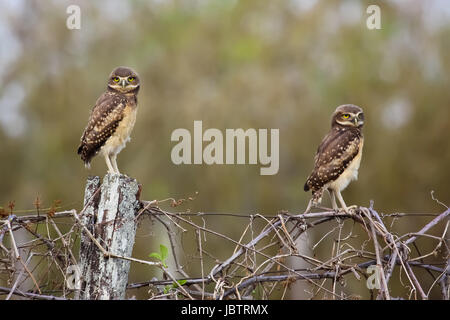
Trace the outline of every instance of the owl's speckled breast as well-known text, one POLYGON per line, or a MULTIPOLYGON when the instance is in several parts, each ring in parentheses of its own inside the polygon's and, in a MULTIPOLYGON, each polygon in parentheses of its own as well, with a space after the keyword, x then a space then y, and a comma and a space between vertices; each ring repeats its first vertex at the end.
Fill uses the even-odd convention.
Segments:
POLYGON ((124 116, 114 133, 106 142, 101 149, 102 154, 114 155, 118 154, 125 146, 128 141, 130 140, 130 136, 134 126, 136 119, 137 109, 137 105, 129 105, 125 107, 124 112, 124 116))
POLYGON ((339 177, 328 185, 327 187, 333 190, 339 191, 339 192, 345 189, 352 180, 357 180, 358 176, 358 172, 360 165, 362 154, 363 144, 364 140, 362 138, 359 145, 358 153, 339 177))

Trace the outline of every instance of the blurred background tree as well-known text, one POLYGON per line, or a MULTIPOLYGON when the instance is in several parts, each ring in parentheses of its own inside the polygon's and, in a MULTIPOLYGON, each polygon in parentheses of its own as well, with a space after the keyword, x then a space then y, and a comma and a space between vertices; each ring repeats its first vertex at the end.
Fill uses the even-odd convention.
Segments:
MULTIPOLYGON (((351 184, 344 194, 347 203, 367 206, 372 199, 381 212, 435 212, 442 209, 431 199, 430 192, 445 203, 450 204, 450 150, 448 141, 450 125, 450 6, 444 1, 377 2, 381 8, 381 30, 369 30, 366 26, 368 1, 260 0, 132 1, 11 1, 0 1, 0 151, 0 207, 14 200, 18 212, 33 208, 33 201, 39 196, 43 206, 50 206, 54 200, 60 200, 63 208, 81 209, 85 182, 88 175, 105 175, 106 169, 103 159, 94 160, 91 171, 86 171, 76 152, 80 137, 96 99, 105 88, 108 75, 115 66, 124 65, 132 67, 142 76, 138 117, 131 141, 118 158, 120 170, 143 184, 142 199, 186 198, 198 193, 182 210, 273 214, 282 209, 295 213, 303 212, 310 196, 301 189, 312 167, 314 153, 323 136, 329 129, 332 111, 340 104, 351 103, 362 106, 367 117, 364 132, 366 141, 358 182, 351 184), (203 128, 280 128, 280 170, 276 176, 259 176, 259 165, 174 165, 171 161, 171 132, 177 128, 193 129, 193 120, 203 120, 203 128), (66 7, 75 3, 81 7, 81 30, 66 29, 66 7)), ((144 230, 135 250, 136 254, 145 256, 160 244, 144 230)), ((224 219, 216 222, 233 237, 242 233, 224 219)), ((146 277, 148 272, 137 266, 135 279, 146 277)))

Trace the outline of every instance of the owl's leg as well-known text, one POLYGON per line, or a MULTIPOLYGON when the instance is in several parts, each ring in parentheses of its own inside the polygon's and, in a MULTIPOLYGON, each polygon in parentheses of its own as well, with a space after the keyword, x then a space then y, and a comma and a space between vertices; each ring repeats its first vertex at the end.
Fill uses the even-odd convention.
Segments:
POLYGON ((117 166, 117 155, 112 155, 111 158, 112 165, 116 174, 120 174, 120 173, 117 166))
POLYGON ((108 154, 106 154, 104 155, 105 159, 108 169, 108 173, 115 173, 115 171, 111 163, 111 161, 108 154))
POLYGON ((340 191, 336 190, 335 189, 335 194, 339 201, 341 205, 343 210, 347 213, 349 213, 348 207, 347 207, 341 194, 340 191))
POLYGON ((335 191, 331 189, 328 189, 329 195, 330 193, 331 202, 333 210, 339 210, 339 209, 336 203, 336 198, 335 191))
POLYGON ((310 199, 307 207, 305 211, 304 212, 304 213, 308 213, 310 212, 313 205, 313 199, 310 199))

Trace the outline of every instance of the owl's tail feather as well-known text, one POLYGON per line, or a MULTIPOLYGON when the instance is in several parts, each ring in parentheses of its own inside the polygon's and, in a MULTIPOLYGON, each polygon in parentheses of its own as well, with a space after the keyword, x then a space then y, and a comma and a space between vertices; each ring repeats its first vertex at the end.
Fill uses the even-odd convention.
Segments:
POLYGON ((308 181, 307 181, 304 186, 304 191, 306 192, 310 190, 310 188, 308 184, 308 181))
POLYGON ((78 148, 77 150, 77 154, 80 155, 82 154, 83 148, 83 144, 81 144, 78 148))
POLYGON ((86 147, 84 144, 82 144, 78 147, 77 152, 77 154, 81 156, 81 158, 84 163, 86 168, 89 169, 90 169, 90 163, 92 156, 90 156, 86 147))

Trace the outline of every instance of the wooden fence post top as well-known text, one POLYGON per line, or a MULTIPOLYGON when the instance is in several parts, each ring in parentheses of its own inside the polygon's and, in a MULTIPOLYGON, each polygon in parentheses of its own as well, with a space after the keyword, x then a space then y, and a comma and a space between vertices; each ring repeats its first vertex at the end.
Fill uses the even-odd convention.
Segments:
POLYGON ((131 262, 115 256, 131 257, 135 239, 136 229, 135 216, 141 206, 139 198, 141 188, 136 180, 125 175, 111 174, 106 174, 101 184, 98 176, 88 177, 85 190, 84 213, 81 220, 91 234, 110 256, 106 256, 85 232, 82 233, 80 249, 81 270, 84 278, 81 285, 81 299, 124 299, 128 280, 128 274, 131 262))

